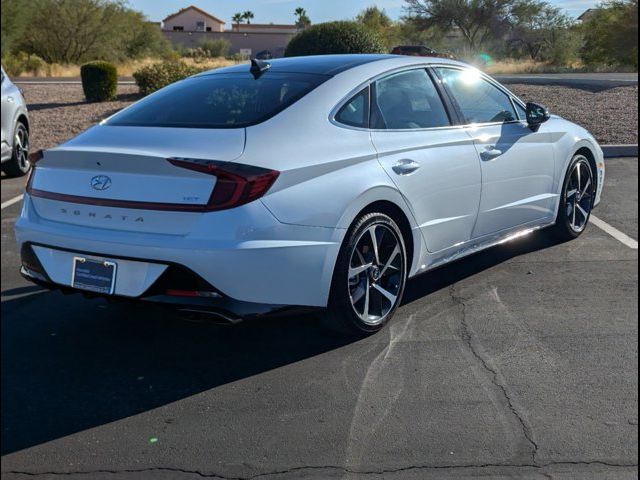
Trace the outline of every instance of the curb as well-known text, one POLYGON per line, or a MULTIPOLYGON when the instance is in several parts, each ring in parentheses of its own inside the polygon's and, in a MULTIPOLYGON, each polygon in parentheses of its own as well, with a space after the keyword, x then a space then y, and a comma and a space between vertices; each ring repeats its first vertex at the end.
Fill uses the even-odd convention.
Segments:
POLYGON ((629 145, 602 145, 601 147, 604 153, 604 158, 627 157, 638 157, 638 145, 631 144, 629 145))

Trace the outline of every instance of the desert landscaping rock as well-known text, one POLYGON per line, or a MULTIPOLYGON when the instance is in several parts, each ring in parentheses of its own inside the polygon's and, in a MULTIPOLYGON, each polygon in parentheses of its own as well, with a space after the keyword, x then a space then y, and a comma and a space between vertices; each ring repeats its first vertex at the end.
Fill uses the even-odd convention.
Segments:
POLYGON ((638 86, 621 87, 594 93, 584 90, 558 86, 548 86, 515 84, 508 87, 524 101, 533 101, 544 104, 551 112, 575 122, 587 128, 598 140, 602 144, 638 144, 638 86))

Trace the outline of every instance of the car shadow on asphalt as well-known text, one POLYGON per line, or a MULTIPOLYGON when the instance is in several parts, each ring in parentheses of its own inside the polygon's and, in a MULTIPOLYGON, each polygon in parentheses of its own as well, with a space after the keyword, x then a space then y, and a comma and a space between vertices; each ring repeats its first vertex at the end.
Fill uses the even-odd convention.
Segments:
MULTIPOLYGON (((87 300, 77 295, 65 296, 58 292, 4 292, 2 306, 2 393, 2 428, 1 451, 3 455, 145 412, 194 395, 346 346, 357 340, 326 333, 313 315, 284 316, 246 322, 232 327, 206 322, 189 321, 165 310, 140 305, 108 304, 100 300, 87 300), (18 293, 28 294, 14 299, 6 296, 18 293)), ((421 276, 409 282, 406 290, 405 305, 514 257, 555 245, 546 235, 532 235, 528 240, 494 248, 421 276)))
POLYGON ((457 261, 450 263, 439 268, 418 276, 408 282, 405 291, 402 305, 406 305, 476 274, 519 256, 552 247, 560 243, 546 231, 539 231, 516 240, 486 250, 457 261))

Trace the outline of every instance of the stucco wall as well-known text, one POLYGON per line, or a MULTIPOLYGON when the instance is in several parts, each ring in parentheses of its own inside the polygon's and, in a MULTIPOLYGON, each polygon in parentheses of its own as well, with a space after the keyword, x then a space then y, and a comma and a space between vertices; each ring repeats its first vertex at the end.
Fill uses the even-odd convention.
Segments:
POLYGON ((197 27, 197 22, 204 22, 206 27, 211 27, 212 32, 220 32, 224 31, 224 24, 216 21, 194 10, 187 10, 163 23, 163 30, 173 31, 174 26, 182 26, 186 32, 195 31, 197 27))
POLYGON ((164 36, 175 45, 181 45, 188 48, 197 48, 204 39, 213 40, 221 38, 227 39, 231 43, 230 54, 239 53, 241 49, 251 49, 253 55, 263 50, 269 50, 276 57, 280 57, 284 55, 284 50, 294 34, 276 33, 240 33, 227 31, 223 32, 185 32, 163 31, 164 36))

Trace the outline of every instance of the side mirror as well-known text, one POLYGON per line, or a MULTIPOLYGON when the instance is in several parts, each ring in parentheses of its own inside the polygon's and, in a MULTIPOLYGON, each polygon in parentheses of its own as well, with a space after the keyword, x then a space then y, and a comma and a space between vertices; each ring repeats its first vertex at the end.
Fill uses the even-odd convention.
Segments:
POLYGON ((537 127, 550 119, 550 114, 547 108, 541 105, 530 102, 526 104, 526 112, 527 122, 529 126, 533 128, 537 127))

